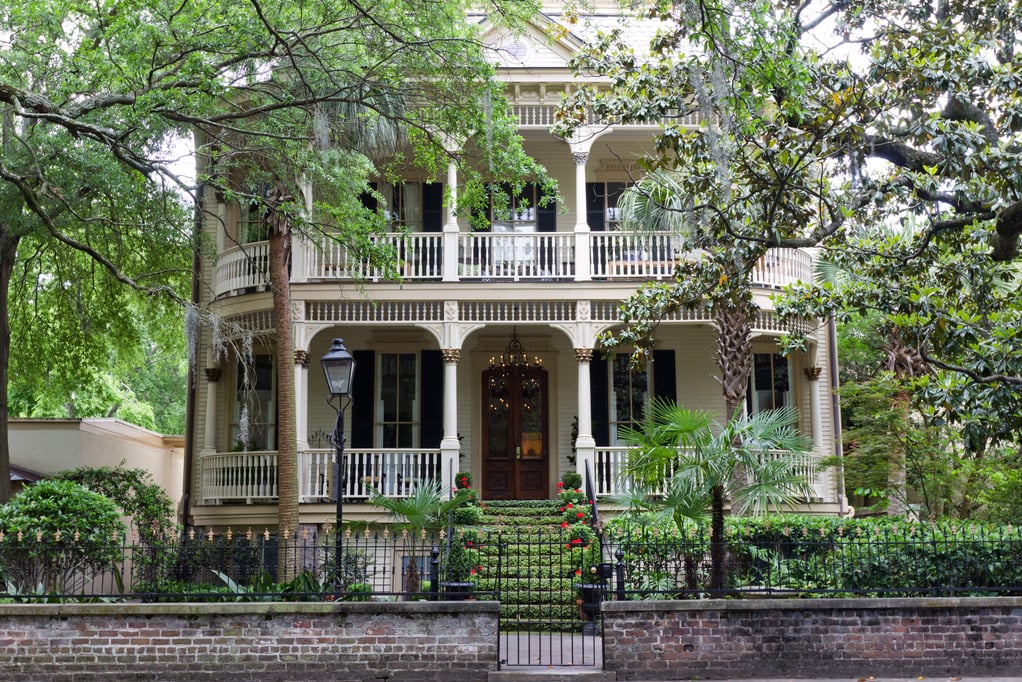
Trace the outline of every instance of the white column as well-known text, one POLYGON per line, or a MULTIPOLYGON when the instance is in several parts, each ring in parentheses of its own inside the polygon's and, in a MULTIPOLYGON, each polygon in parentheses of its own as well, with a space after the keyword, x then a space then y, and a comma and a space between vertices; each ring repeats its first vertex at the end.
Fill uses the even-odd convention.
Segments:
MULTIPOLYGON (((825 456, 823 438, 822 411, 820 385, 821 368, 817 366, 805 368, 804 373, 810 384, 810 404, 813 450, 819 456, 825 456)), ((819 481, 822 475, 818 472, 815 480, 809 481, 817 497, 825 497, 819 481)))
MULTIPOLYGON (((303 283, 308 281, 310 266, 310 259, 316 251, 308 238, 298 232, 293 232, 291 240, 291 261, 290 282, 295 283, 303 283)), ((304 205, 304 214, 311 217, 313 208, 313 199, 311 183, 305 180, 301 186, 304 205)))
POLYGON ((576 348, 575 353, 578 364, 578 407, 578 433, 575 444, 576 452, 576 469, 585 478, 587 463, 592 476, 596 474, 595 449, 596 444, 592 432, 590 368, 594 350, 590 348, 576 348))
POLYGON ((441 444, 442 482, 445 490, 451 490, 455 484, 453 477, 458 471, 460 456, 460 443, 457 436, 457 379, 458 375, 457 370, 461 350, 452 348, 442 349, 444 368, 443 405, 443 436, 441 444))
POLYGON ((576 221, 574 228, 575 268, 575 281, 588 281, 592 280, 591 263, 590 229, 586 220, 586 216, 585 171, 588 158, 588 151, 576 151, 573 146, 572 156, 575 163, 575 185, 576 199, 575 203, 576 221))
POLYGON ((295 421, 297 441, 297 449, 299 453, 308 449, 308 409, 309 405, 308 384, 308 369, 310 360, 308 350, 295 349, 295 373, 294 382, 295 404, 295 421))
POLYGON ((458 281, 458 246, 459 228, 456 215, 457 199, 457 164, 452 160, 448 164, 447 183, 447 200, 445 209, 446 217, 443 229, 443 254, 442 281, 447 282, 458 281))
POLYGON ((207 381, 206 388, 206 403, 202 453, 211 454, 216 452, 215 438, 216 432, 217 389, 219 380, 222 375, 222 369, 217 366, 207 366, 205 372, 207 381))

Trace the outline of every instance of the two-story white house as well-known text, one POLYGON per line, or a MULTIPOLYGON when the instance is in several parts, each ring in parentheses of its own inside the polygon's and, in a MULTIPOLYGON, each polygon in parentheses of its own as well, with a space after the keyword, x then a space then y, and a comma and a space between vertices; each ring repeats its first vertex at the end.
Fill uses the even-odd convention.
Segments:
MULTIPOLYGON (((336 245, 294 241, 291 268, 294 326, 301 523, 324 524, 334 520, 330 474, 334 448, 327 439, 335 420, 319 360, 339 337, 357 361, 346 429, 344 496, 345 518, 368 518, 367 483, 391 496, 404 495, 419 481, 436 477, 449 486, 455 472, 470 471, 483 499, 541 499, 555 497, 560 474, 570 470, 589 471, 601 496, 614 493, 624 455, 617 430, 638 420, 653 395, 674 398, 685 407, 725 411, 712 357, 715 332, 706 313, 679 313, 659 326, 655 356, 644 371, 631 371, 626 353, 603 356, 596 335, 618 325, 617 306, 645 281, 670 278, 680 254, 672 234, 630 233, 619 229, 616 201, 637 171, 632 162, 651 150, 652 125, 594 125, 567 141, 549 132, 560 97, 578 84, 566 65, 591 29, 565 23, 552 2, 521 37, 504 34, 480 20, 482 38, 495 47, 526 150, 559 181, 560 203, 542 206, 534 186, 515 199, 510 216, 491 217, 489 230, 473 230, 443 202, 459 185, 454 164, 444 177, 409 177, 399 184, 377 184, 394 231, 383 238, 397 243, 402 281, 386 281, 336 245)), ((202 306, 254 334, 254 356, 246 369, 236 357, 216 361, 208 334, 200 338, 187 471, 189 524, 261 528, 276 525, 276 403, 272 304, 265 264, 267 245, 251 227, 246 207, 209 193, 204 198, 205 230, 219 252, 200 263, 202 306)), ((817 458, 835 454, 834 348, 825 324, 812 333, 808 352, 782 358, 776 341, 786 330, 771 312, 770 294, 791 281, 812 277, 812 254, 796 250, 772 250, 751 275, 760 312, 754 326, 754 369, 746 409, 753 411, 789 404, 798 408, 801 430, 812 437, 817 458)), ((805 461, 814 492, 803 508, 816 513, 841 513, 843 506, 838 474, 805 461)), ((612 13, 591 17, 587 26, 616 20, 612 13)))

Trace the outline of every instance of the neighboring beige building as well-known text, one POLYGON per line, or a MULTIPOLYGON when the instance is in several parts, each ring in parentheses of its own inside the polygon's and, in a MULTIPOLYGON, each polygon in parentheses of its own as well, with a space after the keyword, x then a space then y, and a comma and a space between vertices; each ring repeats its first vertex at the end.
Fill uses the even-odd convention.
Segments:
MULTIPOLYGON (((558 178, 563 205, 537 208, 536 188, 527 188, 509 220, 491 220, 491 231, 473 231, 442 202, 446 189, 457 193, 458 175, 453 163, 445 177, 410 177, 402 184, 376 186, 389 200, 383 209, 394 222, 393 241, 402 255, 403 282, 387 282, 334 244, 293 243, 291 267, 302 524, 328 524, 334 517, 329 477, 334 450, 327 439, 335 420, 319 361, 338 337, 355 356, 354 403, 346 413, 345 518, 368 518, 374 512, 364 504, 367 482, 391 496, 402 496, 419 480, 437 478, 449 486, 456 471, 471 471, 484 499, 552 498, 562 472, 588 469, 600 495, 609 495, 623 485, 617 476, 625 453, 617 438, 617 427, 638 418, 652 395, 676 398, 683 406, 724 412, 713 359, 714 332, 705 313, 678 313, 658 327, 656 352, 647 372, 630 372, 623 354, 604 359, 595 348, 598 333, 617 326, 617 305, 645 281, 670 278, 680 253, 671 234, 636 234, 618 230, 616 200, 635 170, 624 164, 650 150, 653 126, 590 126, 568 141, 549 133, 560 97, 577 83, 565 64, 583 43, 582 26, 558 25, 561 12, 552 6, 521 37, 504 35, 481 23, 482 35, 505 61, 501 70, 528 152, 558 178), (501 364, 500 355, 523 349, 529 364, 501 364)), ((200 338, 198 378, 193 403, 188 514, 191 524, 262 528, 276 524, 276 417, 271 296, 268 291, 267 246, 249 226, 246 207, 208 192, 203 198, 205 229, 219 252, 201 263, 201 306, 249 331, 255 339, 252 363, 220 361, 208 335, 200 338), (248 443, 240 442, 246 415, 248 443), (241 388, 247 375, 252 391, 241 388)), ((816 456, 804 463, 815 493, 803 508, 820 514, 844 511, 837 473, 815 467, 816 459, 835 453, 832 346, 824 324, 811 333, 809 352, 786 359, 777 354, 777 339, 787 330, 772 314, 769 295, 788 283, 812 276, 812 255, 804 250, 771 251, 753 272, 756 300, 763 310, 755 322, 754 373, 747 407, 753 411, 787 403, 799 408, 801 429, 813 439, 816 456)))
POLYGON ((144 469, 152 473, 154 482, 161 486, 178 508, 181 502, 183 491, 185 452, 183 436, 165 436, 117 419, 105 418, 67 419, 18 418, 9 420, 9 441, 12 467, 43 476, 78 467, 121 467, 129 469, 144 469))

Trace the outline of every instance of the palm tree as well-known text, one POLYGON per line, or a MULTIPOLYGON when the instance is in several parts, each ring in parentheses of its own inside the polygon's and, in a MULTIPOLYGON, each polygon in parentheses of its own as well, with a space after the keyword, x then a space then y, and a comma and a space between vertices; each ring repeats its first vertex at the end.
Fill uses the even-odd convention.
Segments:
POLYGON ((685 519, 703 522, 709 515, 711 532, 711 591, 718 592, 725 587, 724 540, 724 521, 726 505, 735 514, 758 514, 788 506, 811 495, 808 483, 800 471, 801 465, 811 453, 812 442, 795 429, 798 414, 790 407, 764 411, 755 415, 737 414, 722 425, 714 421, 710 412, 688 410, 670 400, 656 399, 651 403, 642 426, 637 429, 622 429, 622 441, 633 446, 622 474, 634 483, 623 501, 632 509, 655 509, 669 515, 680 531, 685 519))
MULTIPOLYGON (((370 488, 371 493, 368 503, 388 511, 395 520, 408 524, 424 535, 425 531, 437 530, 446 526, 452 526, 452 511, 470 504, 471 499, 470 495, 460 494, 448 496, 441 481, 434 480, 427 482, 421 482, 412 488, 409 496, 401 498, 386 497, 377 490, 370 488)), ((405 592, 418 592, 421 578, 417 563, 416 542, 413 539, 405 582, 405 592)))
MULTIPOLYGON (((692 255, 677 265, 674 281, 669 283, 659 282, 645 285, 644 289, 661 289, 669 302, 668 307, 653 314, 656 319, 644 319, 641 313, 631 320, 632 334, 618 332, 618 342, 642 348, 647 345, 659 320, 677 308, 704 309, 711 315, 716 336, 714 360, 720 371, 718 381, 721 387, 728 419, 739 412, 744 403, 752 368, 752 325, 756 318, 757 307, 753 299, 750 273, 767 248, 759 241, 736 238, 730 230, 713 228, 713 221, 705 219, 707 206, 694 206, 692 195, 678 171, 658 169, 651 172, 622 194, 619 205, 624 229, 653 233, 670 233, 677 237, 685 252, 692 255)), ((640 312, 649 302, 640 295, 638 305, 640 312)))

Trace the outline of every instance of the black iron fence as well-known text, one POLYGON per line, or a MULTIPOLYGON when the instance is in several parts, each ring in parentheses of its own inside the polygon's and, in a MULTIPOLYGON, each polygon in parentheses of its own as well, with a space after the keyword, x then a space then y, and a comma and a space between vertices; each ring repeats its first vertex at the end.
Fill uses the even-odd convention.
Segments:
POLYGON ((413 599, 465 598, 475 593, 479 572, 475 533, 431 534, 401 530, 346 532, 338 546, 333 536, 308 533, 284 537, 264 534, 201 533, 195 532, 146 543, 75 538, 3 537, 0 541, 0 598, 27 601, 78 599, 125 599, 147 601, 233 601, 275 599, 306 600, 361 600, 403 597, 413 599))
POLYGON ((18 601, 113 599, 152 601, 230 601, 263 599, 326 600, 495 598, 522 603, 522 594, 546 594, 553 620, 592 620, 594 597, 623 599, 758 596, 789 597, 1022 595, 1022 532, 1013 528, 982 530, 914 525, 843 533, 839 530, 818 533, 777 528, 771 534, 733 535, 726 538, 725 591, 710 592, 709 534, 697 529, 684 534, 648 531, 606 534, 602 548, 595 538, 578 538, 569 531, 540 538, 473 531, 433 534, 401 530, 347 531, 342 538, 339 558, 334 536, 309 534, 287 537, 193 532, 157 543, 89 539, 0 536, 0 599, 18 601))
POLYGON ((622 534, 608 534, 606 551, 615 563, 613 591, 621 598, 683 598, 759 596, 782 597, 824 597, 847 596, 888 597, 1022 595, 1022 534, 1018 528, 908 524, 851 528, 801 529, 776 526, 768 532, 734 533, 725 538, 724 591, 710 591, 711 564, 709 530, 695 528, 686 533, 641 530, 622 534))

